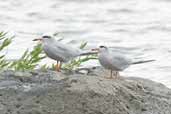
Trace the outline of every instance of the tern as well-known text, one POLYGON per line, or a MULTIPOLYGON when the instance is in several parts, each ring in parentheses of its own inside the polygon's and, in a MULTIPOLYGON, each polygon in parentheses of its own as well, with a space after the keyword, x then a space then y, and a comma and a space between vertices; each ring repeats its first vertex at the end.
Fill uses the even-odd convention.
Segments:
POLYGON ((135 64, 139 64, 149 62, 155 61, 156 60, 152 60, 140 61, 134 62, 130 59, 121 54, 117 53, 115 53, 110 50, 105 46, 99 46, 99 48, 92 49, 92 51, 97 51, 98 53, 98 59, 100 63, 105 69, 109 69, 110 71, 110 77, 106 77, 112 79, 113 71, 115 71, 116 75, 115 73, 115 78, 119 77, 119 71, 122 71, 129 67, 131 65, 135 64))
POLYGON ((32 41, 41 41, 43 45, 43 49, 46 55, 50 58, 57 61, 57 63, 55 67, 55 70, 59 72, 60 72, 61 67, 62 63, 65 63, 71 60, 76 57, 83 55, 89 55, 92 53, 90 52, 84 52, 81 50, 68 45, 69 44, 64 44, 56 40, 56 39, 49 35, 44 35, 40 38, 35 39, 32 41))

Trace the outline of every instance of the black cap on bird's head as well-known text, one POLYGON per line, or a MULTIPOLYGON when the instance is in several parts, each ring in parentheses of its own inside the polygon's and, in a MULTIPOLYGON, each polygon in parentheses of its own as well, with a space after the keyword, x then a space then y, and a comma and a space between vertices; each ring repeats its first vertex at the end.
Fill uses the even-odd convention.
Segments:
POLYGON ((45 39, 46 38, 48 39, 53 38, 51 36, 47 35, 43 35, 42 38, 44 38, 45 39))
POLYGON ((105 46, 99 46, 99 52, 104 52, 108 51, 108 48, 105 46))
POLYGON ((107 49, 107 47, 105 46, 99 46, 100 49, 107 49))
POLYGON ((44 35, 40 38, 37 38, 32 41, 42 41, 46 39, 51 39, 53 37, 49 35, 44 35))
POLYGON ((99 52, 109 49, 105 46, 99 46, 99 48, 92 49, 92 51, 97 51, 99 52))

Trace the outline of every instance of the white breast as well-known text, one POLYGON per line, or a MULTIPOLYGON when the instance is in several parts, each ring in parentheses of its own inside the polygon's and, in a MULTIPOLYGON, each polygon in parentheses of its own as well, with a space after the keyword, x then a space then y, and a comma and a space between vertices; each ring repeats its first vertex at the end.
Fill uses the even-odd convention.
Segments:
POLYGON ((99 54, 99 61, 102 66, 107 69, 110 69, 116 71, 121 71, 128 67, 130 64, 130 60, 121 55, 117 54, 118 53, 107 52, 103 52, 99 54))

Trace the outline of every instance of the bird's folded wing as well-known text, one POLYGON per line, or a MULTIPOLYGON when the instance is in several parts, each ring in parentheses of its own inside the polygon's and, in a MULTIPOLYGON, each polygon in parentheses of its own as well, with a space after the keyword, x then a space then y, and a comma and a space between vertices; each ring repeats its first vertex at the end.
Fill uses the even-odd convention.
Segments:
POLYGON ((66 58, 72 58, 78 56, 80 54, 80 50, 77 49, 72 47, 72 46, 64 44, 57 44, 59 45, 54 45, 56 46, 52 48, 55 48, 56 52, 57 53, 66 58))
POLYGON ((118 69, 122 70, 126 68, 130 65, 131 61, 131 60, 127 58, 122 55, 119 55, 112 53, 112 57, 111 60, 112 64, 118 68, 118 69))

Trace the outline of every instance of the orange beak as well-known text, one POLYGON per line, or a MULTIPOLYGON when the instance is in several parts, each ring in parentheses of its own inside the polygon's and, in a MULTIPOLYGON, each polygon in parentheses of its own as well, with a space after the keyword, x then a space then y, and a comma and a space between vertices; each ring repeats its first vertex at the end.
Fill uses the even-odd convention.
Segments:
POLYGON ((90 50, 95 51, 99 52, 99 48, 95 48, 90 50))
POLYGON ((37 39, 33 39, 33 41, 42 41, 42 38, 35 38, 37 39))

